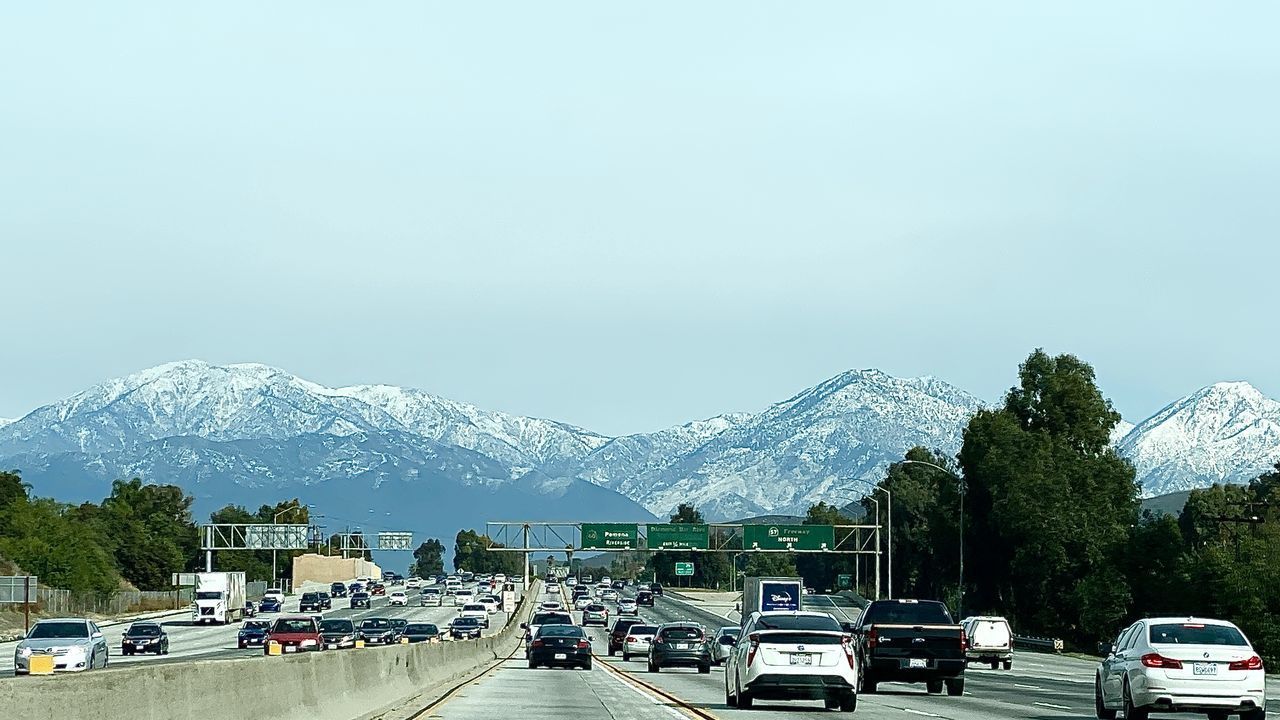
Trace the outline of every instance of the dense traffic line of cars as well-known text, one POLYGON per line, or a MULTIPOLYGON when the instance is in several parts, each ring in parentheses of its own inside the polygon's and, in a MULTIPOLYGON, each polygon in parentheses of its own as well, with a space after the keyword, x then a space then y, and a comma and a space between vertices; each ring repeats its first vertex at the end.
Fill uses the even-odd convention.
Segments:
MULTIPOLYGON (((333 597, 348 597, 350 607, 371 608, 371 594, 386 594, 385 584, 362 577, 351 583, 333 583, 328 592, 308 591, 301 595, 297 614, 282 614, 285 593, 279 588, 269 588, 259 602, 244 602, 244 623, 236 630, 237 649, 262 648, 264 654, 304 652, 354 648, 363 645, 381 645, 479 638, 490 625, 489 615, 499 612, 503 602, 492 593, 514 588, 515 580, 500 576, 469 579, 474 587, 465 589, 460 581, 446 585, 442 576, 436 586, 423 588, 421 580, 413 584, 398 578, 389 581, 422 589, 424 607, 428 596, 471 597, 476 601, 459 605, 459 614, 443 629, 436 624, 402 618, 323 618, 320 613, 333 608, 333 597), (278 614, 272 619, 260 614, 278 614)), ((97 624, 82 617, 38 620, 14 649, 14 675, 30 674, 32 659, 56 672, 77 671, 106 667, 112 654, 105 636, 97 624)), ((146 654, 167 655, 170 650, 170 636, 161 623, 150 620, 131 623, 121 635, 120 651, 124 655, 146 654)), ((408 605, 406 593, 394 589, 388 598, 388 607, 408 605)), ((196 625, 202 620, 198 607, 193 614, 196 625)))

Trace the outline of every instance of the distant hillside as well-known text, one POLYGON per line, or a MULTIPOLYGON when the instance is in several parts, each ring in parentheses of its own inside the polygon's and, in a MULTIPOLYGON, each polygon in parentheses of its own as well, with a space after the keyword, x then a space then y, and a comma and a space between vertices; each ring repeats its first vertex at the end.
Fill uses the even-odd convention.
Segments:
POLYGON ((1150 510, 1158 514, 1166 514, 1176 516, 1180 515, 1191 492, 1191 490, 1175 492, 1144 499, 1141 506, 1143 510, 1150 510))

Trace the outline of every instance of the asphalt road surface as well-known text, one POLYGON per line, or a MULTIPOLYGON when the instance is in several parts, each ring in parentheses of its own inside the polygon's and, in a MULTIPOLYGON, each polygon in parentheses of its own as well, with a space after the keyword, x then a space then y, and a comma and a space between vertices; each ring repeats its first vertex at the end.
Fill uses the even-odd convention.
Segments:
MULTIPOLYGON (((170 652, 167 656, 145 655, 124 656, 120 649, 120 635, 127 628, 128 623, 103 628, 111 651, 109 664, 114 667, 141 667, 150 665, 216 659, 263 656, 263 648, 256 646, 245 649, 237 648, 237 634, 241 623, 225 625, 196 625, 191 622, 188 610, 181 614, 156 618, 169 635, 170 652)), ((448 605, 441 607, 421 607, 417 604, 418 590, 407 590, 411 603, 404 607, 388 607, 386 597, 372 597, 372 608, 354 610, 347 607, 348 598, 334 598, 334 609, 319 613, 327 618, 352 618, 358 621, 373 617, 399 618, 436 624, 443 630, 446 624, 456 616, 459 608, 448 605)), ((0 643, 0 682, 13 679, 13 662, 17 642, 0 643)), ((490 629, 484 632, 485 636, 499 632, 507 621, 507 615, 500 611, 490 617, 490 629)), ((299 595, 286 597, 283 614, 298 612, 299 595)), ((270 620, 279 615, 265 612, 253 619, 270 620)), ((388 586, 388 591, 403 588, 388 586)))
MULTIPOLYGON (((729 708, 725 703, 723 668, 715 667, 709 675, 699 675, 696 670, 674 669, 648 674, 643 658, 623 662, 620 656, 608 657, 606 631, 596 626, 588 630, 597 656, 591 671, 556 669, 529 670, 521 654, 463 689, 452 699, 433 710, 432 716, 448 720, 488 720, 497 707, 520 716, 557 717, 573 720, 592 718, 658 718, 685 717, 670 700, 635 686, 607 669, 612 668, 633 676, 723 720, 758 720, 763 717, 830 718, 838 712, 825 710, 820 702, 790 701, 757 701, 756 710, 729 708)), ((875 720, 916 716, 962 720, 1005 718, 1024 720, 1056 720, 1093 718, 1093 662, 1041 653, 1019 652, 1010 671, 971 667, 968 671, 964 697, 929 696, 922 685, 882 684, 879 693, 860 696, 855 717, 875 720)), ((737 622, 674 597, 657 598, 654 608, 641 608, 641 618, 654 623, 689 620, 702 623, 710 630, 737 622)), ((806 609, 823 610, 843 619, 855 617, 858 610, 844 597, 806 596, 806 609)), ((1280 687, 1269 686, 1269 705, 1280 709, 1280 687)), ((1157 714, 1152 718, 1195 717, 1157 714)), ((1268 717, 1280 717, 1275 710, 1268 717)))

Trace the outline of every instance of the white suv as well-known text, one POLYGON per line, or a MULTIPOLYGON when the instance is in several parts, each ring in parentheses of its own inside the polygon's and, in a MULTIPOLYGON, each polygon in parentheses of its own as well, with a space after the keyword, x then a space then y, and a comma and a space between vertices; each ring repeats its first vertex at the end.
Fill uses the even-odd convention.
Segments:
POLYGON ((1012 634, 1006 618, 979 616, 964 619, 961 624, 968 642, 965 661, 987 663, 993 671, 1002 665, 1005 670, 1011 670, 1013 657, 1012 634))
POLYGON ((1113 720, 1121 710, 1127 720, 1145 720, 1151 712, 1183 712, 1206 713, 1211 717, 1223 717, 1238 713, 1242 720, 1264 720, 1266 716, 1265 701, 1265 673, 1262 660, 1239 629, 1227 621, 1184 617, 1180 618, 1151 618, 1138 621, 1120 633, 1110 652, 1100 665, 1095 678, 1095 707, 1097 718, 1113 720))
POLYGON ((732 648, 726 661, 725 676, 726 705, 751 709, 755 699, 788 700, 823 700, 826 708, 851 712, 856 709, 857 668, 851 640, 831 615, 815 612, 755 612, 748 617, 738 641, 732 648))

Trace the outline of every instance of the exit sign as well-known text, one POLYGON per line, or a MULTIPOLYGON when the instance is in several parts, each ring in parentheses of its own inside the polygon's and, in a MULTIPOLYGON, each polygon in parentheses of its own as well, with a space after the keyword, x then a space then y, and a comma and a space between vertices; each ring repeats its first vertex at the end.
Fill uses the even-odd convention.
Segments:
POLYGON ((675 565, 675 576, 690 576, 694 575, 694 563, 690 562, 677 562, 675 565))

